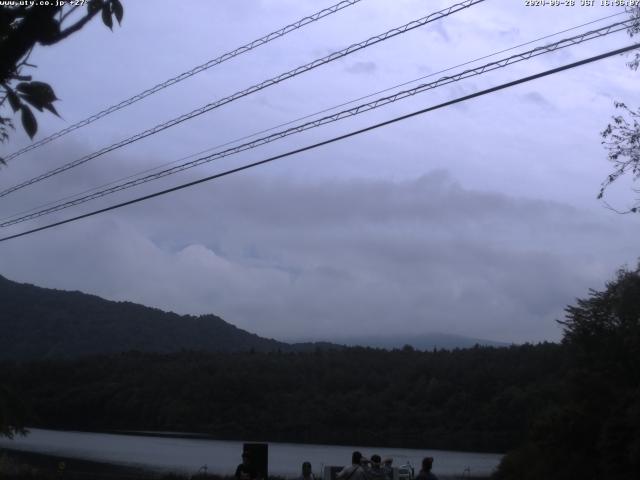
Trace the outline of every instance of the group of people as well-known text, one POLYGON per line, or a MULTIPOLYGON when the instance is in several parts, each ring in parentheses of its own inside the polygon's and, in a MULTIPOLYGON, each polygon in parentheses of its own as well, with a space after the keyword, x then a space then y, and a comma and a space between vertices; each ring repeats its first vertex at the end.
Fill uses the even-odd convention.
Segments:
MULTIPOLYGON (((336 476, 336 480, 394 480, 392 463, 393 461, 390 457, 383 462, 380 456, 376 454, 372 455, 370 459, 366 459, 359 451, 354 451, 352 455, 352 464, 343 468, 336 476)), ((235 474, 236 480, 262 480, 256 468, 251 462, 250 456, 243 451, 242 462, 237 468, 235 474)), ((437 480, 437 477, 432 473, 433 457, 425 457, 422 461, 422 467, 419 473, 414 480, 437 480)), ((316 480, 312 471, 312 467, 310 462, 305 461, 302 465, 302 473, 298 480, 316 480)))
MULTIPOLYGON (((342 469, 336 476, 336 480, 393 480, 393 475, 392 458, 387 458, 383 463, 380 456, 376 454, 372 455, 370 459, 365 459, 359 451, 354 451, 352 455, 352 464, 342 469)), ((432 473, 433 461, 433 457, 425 457, 422 461, 422 467, 419 473, 414 480, 437 480, 437 477, 432 473)), ((304 478, 304 474, 300 480, 313 480, 308 478, 304 478)))

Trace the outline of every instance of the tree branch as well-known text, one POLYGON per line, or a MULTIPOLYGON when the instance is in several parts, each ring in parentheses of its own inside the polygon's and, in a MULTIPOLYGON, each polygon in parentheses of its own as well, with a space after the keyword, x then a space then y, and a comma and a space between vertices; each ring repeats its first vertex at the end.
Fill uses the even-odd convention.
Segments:
POLYGON ((30 9, 25 13, 24 19, 17 28, 10 33, 3 41, 0 45, 0 82, 6 81, 12 74, 16 72, 16 66, 19 62, 34 46, 39 41, 43 38, 43 27, 58 25, 54 17, 61 7, 51 7, 41 6, 30 9))
POLYGON ((638 207, 631 207, 626 210, 619 210, 614 207, 606 201, 602 200, 603 203, 605 207, 606 208, 620 215, 625 215, 638 212, 638 207))
POLYGON ((52 43, 56 43, 64 39, 70 35, 78 31, 96 15, 100 10, 94 10, 89 12, 82 18, 75 23, 59 33, 59 34, 53 37, 52 43))

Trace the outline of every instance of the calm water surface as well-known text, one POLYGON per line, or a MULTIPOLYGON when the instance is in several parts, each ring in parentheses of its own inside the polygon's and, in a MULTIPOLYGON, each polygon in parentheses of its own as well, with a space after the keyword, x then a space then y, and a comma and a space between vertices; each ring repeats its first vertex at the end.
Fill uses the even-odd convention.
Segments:
MULTIPOLYGON (((31 429, 29 435, 11 440, 0 438, 0 447, 119 464, 140 466, 157 470, 168 470, 193 473, 206 464, 210 473, 233 474, 240 460, 243 442, 210 440, 206 439, 175 438, 31 429)), ((344 465, 350 463, 352 450, 359 450, 368 457, 375 453, 385 457, 393 457, 395 466, 410 462, 415 466, 419 466, 422 458, 427 455, 435 457, 434 474, 460 476, 467 467, 473 475, 489 475, 499 463, 502 454, 470 453, 466 452, 324 445, 277 443, 269 443, 269 474, 291 477, 299 476, 301 463, 309 460, 316 474, 320 473, 324 465, 344 465)))

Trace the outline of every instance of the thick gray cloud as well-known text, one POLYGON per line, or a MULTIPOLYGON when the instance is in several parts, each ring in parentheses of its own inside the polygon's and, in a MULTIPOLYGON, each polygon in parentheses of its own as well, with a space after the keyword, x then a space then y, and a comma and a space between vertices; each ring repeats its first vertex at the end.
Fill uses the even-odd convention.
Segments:
POLYGON ((43 285, 86 290, 115 299, 132 300, 185 313, 215 312, 248 329, 279 338, 320 338, 367 333, 420 333, 444 331, 509 341, 556 339, 560 333, 553 320, 561 317, 563 307, 592 287, 599 287, 615 268, 636 254, 632 227, 564 204, 464 189, 444 171, 436 171, 408 181, 362 180, 302 183, 283 178, 265 180, 255 176, 239 176, 193 192, 54 231, 5 246, 0 267, 7 276, 25 281, 36 278, 43 285), (614 238, 615 248, 604 252, 600 246, 614 238))
MULTIPOLYGON (((635 99, 637 76, 626 68, 622 57, 607 61, 443 110, 229 178, 123 210, 0 245, 0 273, 14 279, 56 288, 79 289, 115 299, 126 299, 184 313, 214 312, 249 330, 280 338, 325 338, 358 334, 448 332, 509 341, 558 339, 560 332, 553 319, 562 317, 562 308, 592 287, 600 288, 619 266, 636 262, 639 227, 636 218, 612 215, 594 197, 609 168, 598 134, 613 111, 613 99, 635 99)), ((119 178, 421 76, 440 70, 613 13, 607 8, 525 8, 520 1, 501 0, 484 3, 241 100, 0 201, 2 217, 119 178)), ((61 101, 58 108, 65 120, 42 116, 40 137, 333 2, 297 1, 214 2, 190 0, 188 14, 176 14, 177 3, 157 0, 152 15, 145 1, 127 3, 124 24, 112 33, 97 21, 59 46, 34 52, 38 79, 52 82, 61 101)), ((366 0, 360 4, 199 75, 18 160, 0 171, 0 187, 5 187, 282 72, 453 3, 448 1, 366 0)), ((425 93, 400 103, 146 186, 135 193, 139 195, 301 146, 625 44, 628 38, 623 33, 425 93)), ((129 192, 54 217, 61 218, 132 197, 129 192)), ((612 202, 625 203, 629 183, 612 193, 612 202)), ((27 142, 22 133, 15 132, 9 152, 27 142)), ((467 66, 498 59, 507 52, 467 66)))

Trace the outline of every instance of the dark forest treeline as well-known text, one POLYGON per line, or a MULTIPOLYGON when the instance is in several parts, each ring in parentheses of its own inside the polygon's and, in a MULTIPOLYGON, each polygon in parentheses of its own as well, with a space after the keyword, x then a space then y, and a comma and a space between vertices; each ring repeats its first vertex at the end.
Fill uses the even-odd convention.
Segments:
MULTIPOLYGON (((0 364, 0 384, 30 405, 30 426, 95 430, 171 430, 205 432, 220 438, 493 451, 509 451, 495 475, 496 480, 549 480, 575 478, 590 480, 626 480, 640 477, 640 266, 634 270, 621 270, 603 291, 594 291, 565 310, 563 343, 516 346, 506 348, 478 347, 464 350, 421 352, 408 348, 390 351, 361 348, 318 349, 314 352, 262 352, 157 354, 136 352, 80 359, 0 364)), ((6 409, 0 401, 0 415, 6 409)))
POLYGON ((408 348, 391 351, 359 348, 301 353, 202 353, 154 354, 135 352, 73 360, 18 364, 6 362, 0 365, 2 379, 30 403, 32 426, 94 430, 166 430, 204 432, 226 439, 260 439, 278 441, 406 446, 484 451, 503 451, 522 442, 531 420, 537 412, 557 397, 566 358, 562 348, 554 343, 504 348, 480 347, 465 350, 421 352, 408 348))
POLYGON ((634 270, 621 270, 613 281, 609 282, 604 291, 591 291, 588 297, 580 299, 565 311, 563 347, 567 364, 559 390, 562 394, 539 413, 531 424, 524 443, 504 459, 495 477, 500 480, 577 479, 592 480, 626 480, 640 478, 640 265, 634 270))

